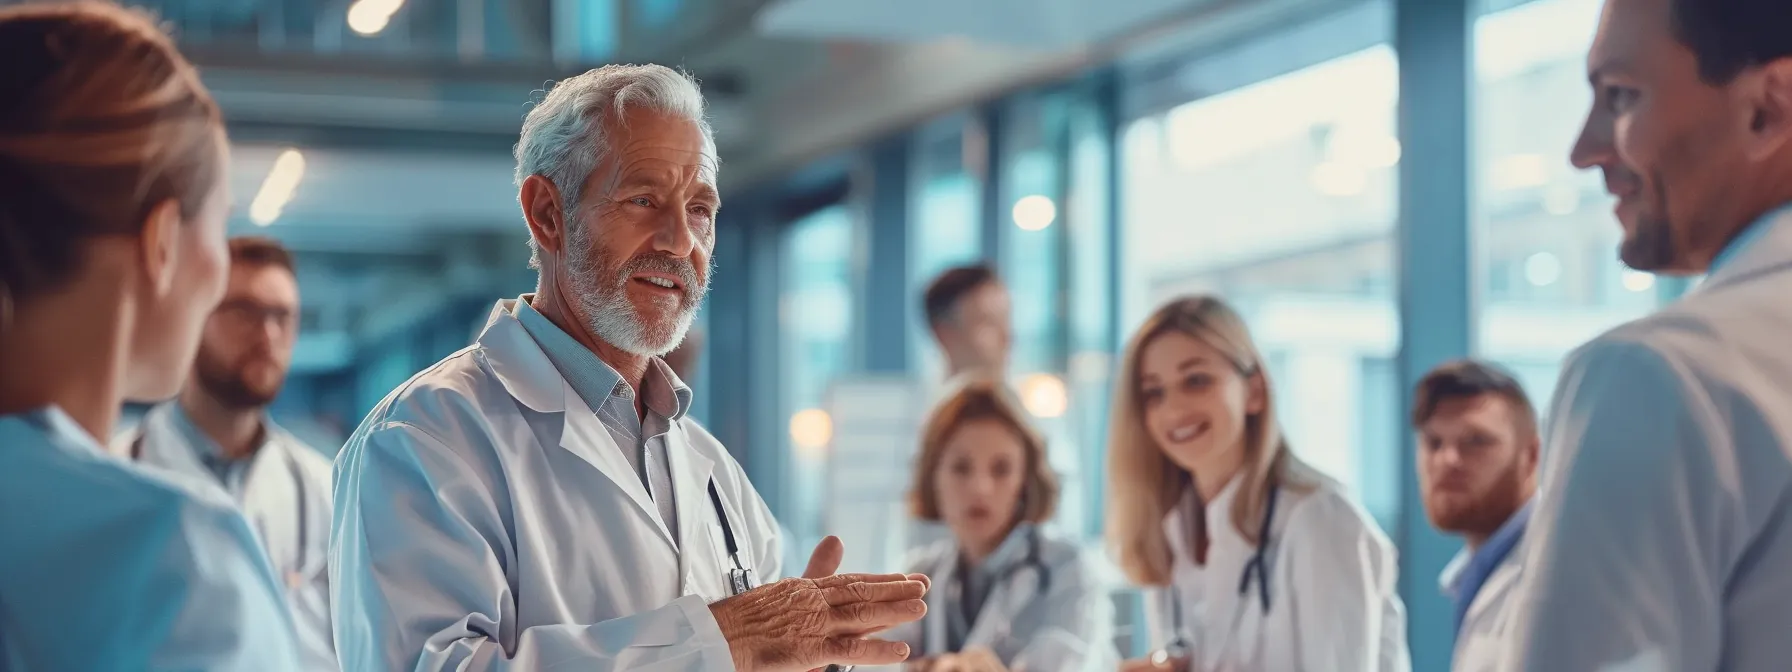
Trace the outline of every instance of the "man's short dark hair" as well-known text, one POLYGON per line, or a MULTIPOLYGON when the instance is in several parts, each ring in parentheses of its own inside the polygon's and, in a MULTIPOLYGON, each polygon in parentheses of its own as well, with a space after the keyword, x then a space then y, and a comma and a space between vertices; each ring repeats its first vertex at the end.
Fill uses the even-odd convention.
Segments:
POLYGON ((297 275, 293 255, 278 241, 271 238, 251 236, 230 238, 229 243, 230 258, 232 265, 264 266, 277 266, 297 275))
POLYGON ((1433 416, 1445 401, 1474 398, 1484 395, 1492 395, 1505 400, 1526 426, 1534 426, 1536 419, 1535 410, 1528 396, 1514 376, 1504 369, 1494 364, 1470 359, 1464 359, 1443 364, 1430 371, 1416 386, 1411 422, 1414 428, 1420 427, 1433 416))
POLYGON ((929 326, 934 326, 952 317, 953 312, 963 298, 975 290, 987 285, 997 283, 998 279, 993 268, 983 264, 975 264, 948 269, 935 278, 927 287, 923 296, 924 312, 929 326))
POLYGON ((1710 85, 1726 85, 1747 69, 1792 56, 1792 3, 1785 0, 1670 0, 1670 26, 1675 38, 1695 53, 1701 78, 1710 85))

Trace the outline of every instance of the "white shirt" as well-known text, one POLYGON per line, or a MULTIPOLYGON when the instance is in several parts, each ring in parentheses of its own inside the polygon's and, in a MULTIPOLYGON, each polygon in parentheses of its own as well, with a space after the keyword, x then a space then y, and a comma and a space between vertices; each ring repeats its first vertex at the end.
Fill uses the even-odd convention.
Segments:
MULTIPOLYGON (((1180 602, 1183 632, 1193 651, 1193 672, 1270 672, 1320 670, 1331 672, 1408 672, 1411 658, 1406 646, 1404 607, 1396 592, 1397 558, 1391 543, 1362 508, 1347 498, 1338 484, 1317 474, 1303 475, 1303 479, 1317 484, 1305 493, 1292 486, 1281 487, 1265 555, 1270 583, 1270 611, 1264 613, 1256 579, 1240 594, 1240 579, 1256 551, 1233 526, 1230 513, 1239 487, 1236 477, 1205 508, 1210 542, 1206 566, 1198 565, 1187 554, 1181 506, 1167 516, 1164 524, 1173 553, 1171 594, 1180 602)), ((1166 590, 1146 591, 1153 649, 1162 648, 1172 639, 1175 609, 1166 600, 1166 590)))
POLYGON ((220 491, 172 474, 142 468, 111 454, 58 408, 0 417, 0 448, 7 465, 0 469, 0 611, 0 668, 14 672, 82 670, 184 670, 276 672, 299 670, 290 617, 275 578, 243 517, 220 491))
POLYGON ((335 657, 330 617, 327 557, 331 511, 331 461, 266 419, 263 444, 248 458, 225 462, 221 448, 193 424, 176 401, 152 407, 136 431, 126 432, 117 439, 114 452, 134 456, 141 464, 176 472, 194 481, 220 487, 240 507, 256 533, 284 589, 291 610, 304 670, 340 670, 335 657))
POLYGON ((1503 669, 1533 672, 1565 671, 1782 672, 1792 663, 1792 293, 1792 215, 1777 212, 1758 224, 1757 236, 1677 303, 1599 337, 1570 355, 1555 396, 1545 441, 1541 491, 1526 542, 1525 573, 1516 602, 1515 631, 1503 669))
POLYGON ((677 529, 667 529, 640 477, 603 424, 518 321, 513 300, 499 301, 477 342, 410 379, 371 411, 337 458, 330 567, 338 651, 344 670, 516 670, 565 669, 687 671, 732 669, 731 651, 707 605, 729 595, 723 535, 708 489, 713 481, 743 553, 762 583, 778 578, 780 545, 775 520, 728 451, 694 423, 679 421, 665 437, 677 507, 677 529))
MULTIPOLYGON (((1511 632, 1510 606, 1522 573, 1523 540, 1516 545, 1488 575, 1470 604, 1456 638, 1451 672, 1493 672, 1498 666, 1500 652, 1511 632)), ((1447 595, 1459 588, 1458 582, 1473 554, 1465 548, 1448 564, 1440 576, 1440 586, 1447 595)))

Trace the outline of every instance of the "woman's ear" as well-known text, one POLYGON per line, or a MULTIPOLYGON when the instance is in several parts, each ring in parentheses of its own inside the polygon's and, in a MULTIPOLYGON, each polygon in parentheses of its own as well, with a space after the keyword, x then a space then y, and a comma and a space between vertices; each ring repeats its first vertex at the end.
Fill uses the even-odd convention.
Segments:
POLYGON ((1247 391, 1246 408, 1247 414, 1254 415, 1263 413, 1267 408, 1268 404, 1267 381, 1260 364, 1247 377, 1247 391))
POLYGON ((179 204, 175 199, 165 199, 152 208, 142 226, 139 238, 139 254, 145 281, 158 296, 171 291, 178 262, 179 228, 183 225, 179 204))

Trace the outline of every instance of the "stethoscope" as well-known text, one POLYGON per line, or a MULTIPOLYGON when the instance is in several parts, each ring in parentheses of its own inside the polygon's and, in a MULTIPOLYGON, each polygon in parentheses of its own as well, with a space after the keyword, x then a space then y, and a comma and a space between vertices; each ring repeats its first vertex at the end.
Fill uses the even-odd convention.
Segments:
MULTIPOLYGON (((755 573, 745 556, 738 541, 721 496, 712 477, 708 484, 708 491, 721 529, 726 554, 732 567, 726 571, 726 582, 731 595, 737 596, 749 591, 756 587, 755 573)), ((853 666, 830 665, 825 668, 826 672, 851 672, 853 666)))
MULTIPOLYGON (((1230 633, 1235 636, 1243 616, 1245 602, 1243 598, 1249 593, 1254 578, 1260 605, 1266 615, 1271 609, 1271 589, 1266 556, 1270 545, 1270 535, 1279 493, 1279 485, 1271 483, 1267 492, 1264 514, 1260 521, 1256 548, 1242 571, 1237 590, 1239 600, 1233 614, 1230 633)), ((1153 663, 1161 665, 1171 660, 1187 658, 1195 652, 1186 632, 1181 598, 1173 584, 1166 589, 1166 598, 1169 603, 1171 615, 1172 635, 1170 642, 1153 656, 1153 663)), ((1234 637, 1228 637, 1215 656, 1222 658, 1227 653, 1234 637)))
MULTIPOLYGON (((1044 563, 1042 556, 1042 533, 1037 525, 1031 527, 1025 532, 1027 549, 1021 562, 1014 564, 1001 572, 996 585, 1011 585, 1017 573, 1030 570, 1035 574, 1036 595, 1048 592, 1052 578, 1049 567, 1044 563)), ((965 604, 963 597, 967 591, 968 572, 961 566, 955 574, 954 581, 955 601, 959 604, 965 604)))
POLYGON ((757 586, 754 571, 742 552, 719 492, 712 477, 708 484, 708 491, 721 528, 726 553, 732 566, 727 572, 726 579, 731 595, 741 595, 757 586))
MULTIPOLYGON (((290 588, 298 588, 310 574, 309 529, 310 507, 300 466, 292 455, 283 450, 282 454, 297 502, 296 509, 297 519, 295 555, 295 565, 288 573, 286 579, 290 588)), ((130 453, 131 460, 136 462, 141 460, 144 445, 146 438, 146 431, 139 431, 131 444, 130 453)), ((257 531, 263 540, 268 538, 265 526, 260 520, 255 520, 257 531)))

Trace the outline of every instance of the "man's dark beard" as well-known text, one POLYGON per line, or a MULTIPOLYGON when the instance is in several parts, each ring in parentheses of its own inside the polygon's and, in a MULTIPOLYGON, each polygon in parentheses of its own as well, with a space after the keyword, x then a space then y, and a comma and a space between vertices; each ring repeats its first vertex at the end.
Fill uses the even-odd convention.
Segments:
POLYGON ((1658 171, 1650 176, 1656 188, 1657 197, 1654 206, 1654 216, 1639 212, 1634 232, 1621 243, 1619 254, 1621 261, 1631 268, 1640 271, 1657 271, 1671 268, 1675 262, 1676 252, 1672 226, 1668 218, 1668 205, 1665 185, 1658 171))
POLYGON ((232 367, 202 353, 195 359, 195 382, 210 396, 223 405, 234 410, 260 409, 270 405, 284 384, 284 374, 271 390, 263 391, 252 389, 243 379, 241 369, 232 367))

